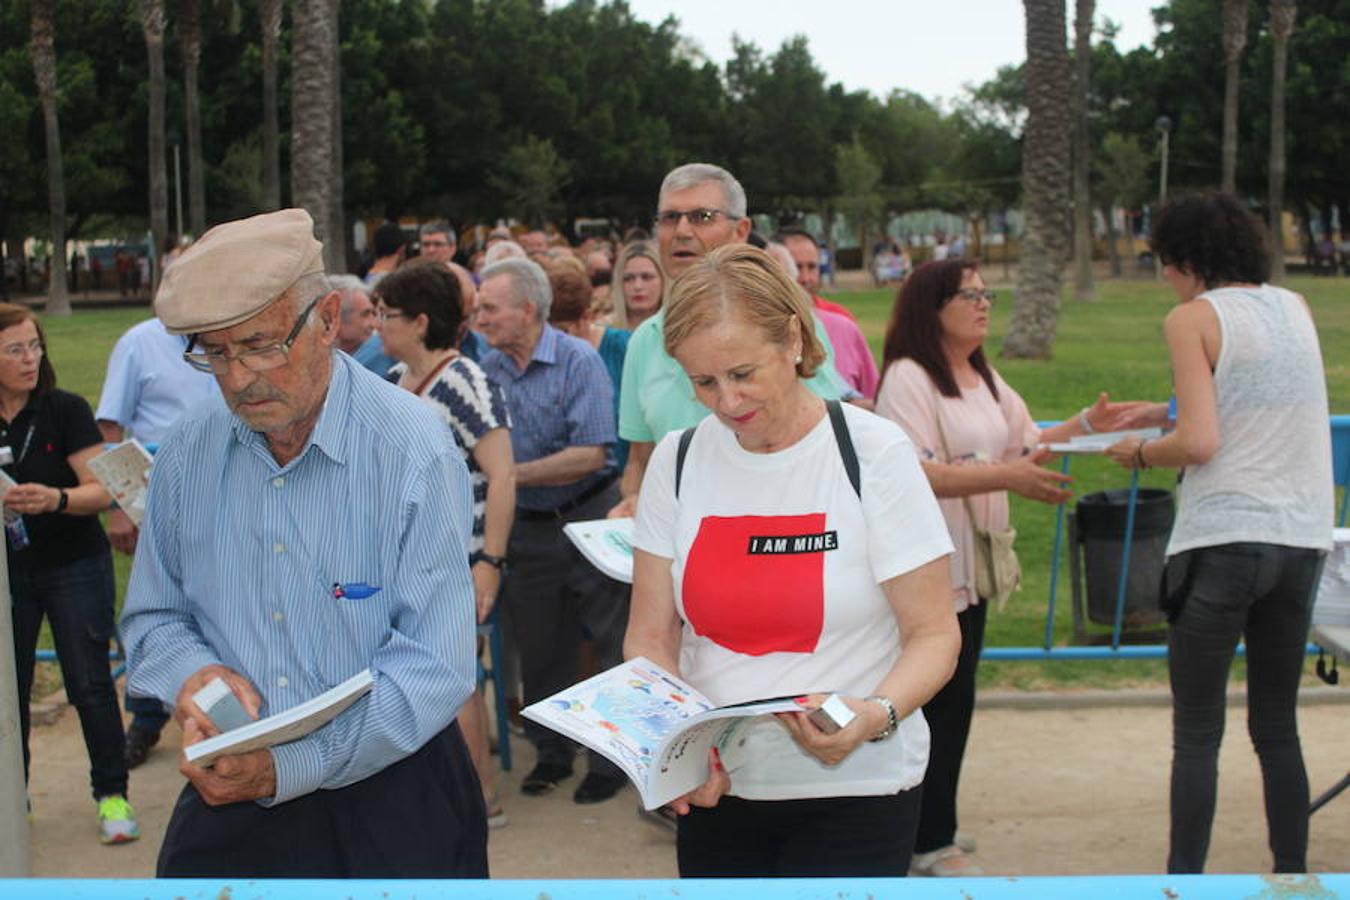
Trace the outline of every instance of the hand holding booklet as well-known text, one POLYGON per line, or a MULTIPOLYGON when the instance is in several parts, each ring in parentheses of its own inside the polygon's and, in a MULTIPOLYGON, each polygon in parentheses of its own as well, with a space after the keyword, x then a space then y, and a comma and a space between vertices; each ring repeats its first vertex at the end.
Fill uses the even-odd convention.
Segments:
POLYGON ((737 736, 756 718, 782 712, 803 712, 803 708, 792 698, 779 698, 718 707, 687 683, 646 659, 639 656, 524 709, 521 714, 606 756, 626 773, 638 789, 644 809, 656 809, 702 785, 709 775, 709 750, 716 746, 729 769, 736 768, 737 736))
POLYGON ((187 761, 208 768, 219 756, 245 753, 297 740, 325 725, 359 700, 372 689, 373 674, 366 669, 331 689, 295 707, 237 727, 185 747, 187 761))
POLYGON ((1143 440, 1151 440, 1162 436, 1162 428, 1149 428, 1110 432, 1101 432, 1076 436, 1065 442, 1050 443, 1043 445, 1056 454, 1081 455, 1102 455, 1111 446, 1128 437, 1137 437, 1143 440))

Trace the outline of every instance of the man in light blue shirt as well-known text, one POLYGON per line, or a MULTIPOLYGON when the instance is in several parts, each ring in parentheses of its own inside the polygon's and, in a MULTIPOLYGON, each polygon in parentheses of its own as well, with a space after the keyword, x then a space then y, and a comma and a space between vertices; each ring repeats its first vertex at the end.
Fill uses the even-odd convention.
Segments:
POLYGON ((171 332, 191 335, 188 361, 213 373, 229 408, 184 419, 158 453, 122 623, 132 690, 171 703, 189 745, 215 730, 192 696, 215 677, 222 677, 249 714, 267 715, 297 706, 366 668, 375 676, 372 692, 325 726, 291 743, 221 758, 209 769, 179 762, 189 782, 175 806, 159 858, 158 875, 177 877, 486 877, 486 827, 482 796, 454 717, 474 686, 474 598, 467 562, 470 521, 470 480, 453 438, 426 406, 334 350, 341 302, 324 275, 310 216, 301 210, 285 210, 215 227, 165 274, 155 311, 171 332))

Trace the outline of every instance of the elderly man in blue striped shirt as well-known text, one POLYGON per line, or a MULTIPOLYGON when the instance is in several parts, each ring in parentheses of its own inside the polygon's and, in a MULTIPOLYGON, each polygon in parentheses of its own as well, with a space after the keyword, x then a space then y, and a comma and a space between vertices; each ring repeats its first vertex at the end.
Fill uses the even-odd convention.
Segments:
MULTIPOLYGON (((561 532, 566 522, 601 518, 619 499, 612 449, 616 437, 611 383, 601 358, 590 344, 547 325, 552 296, 548 277, 537 263, 522 259, 507 259, 484 268, 478 299, 478 325, 492 349, 480 362, 485 373, 504 391, 513 422, 512 447, 516 463, 517 507, 501 594, 520 655, 524 701, 532 704, 578 681, 577 657, 583 627, 593 636, 596 663, 603 669, 620 663, 628 610, 628 587, 597 572, 571 545, 561 532)), ((544 794, 571 775, 575 749, 569 740, 530 721, 525 732, 538 751, 538 764, 521 780, 526 795, 544 794)), ((612 762, 591 751, 588 773, 572 795, 577 803, 595 803, 611 798, 628 780, 612 762)))
POLYGON ((187 781, 168 827, 156 869, 161 876, 487 877, 486 828, 482 796, 454 716, 473 688, 475 606, 466 550, 470 528, 470 483, 452 436, 425 405, 335 351, 341 300, 325 278, 311 218, 299 209, 224 224, 208 232, 167 272, 155 310, 170 331, 191 335, 187 361, 214 375, 229 408, 187 415, 160 446, 122 622, 132 690, 172 704, 188 745, 215 731, 192 695, 216 676, 224 679, 250 715, 266 715, 296 706, 367 668, 375 676, 371 694, 309 736, 267 749, 223 757, 208 769, 180 760, 187 781))

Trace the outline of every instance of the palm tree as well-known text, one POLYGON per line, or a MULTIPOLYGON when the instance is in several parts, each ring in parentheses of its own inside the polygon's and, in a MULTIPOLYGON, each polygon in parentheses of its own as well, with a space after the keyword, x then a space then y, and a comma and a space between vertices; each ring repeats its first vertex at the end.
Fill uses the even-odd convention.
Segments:
POLYGON ((1285 274, 1283 235, 1283 198, 1286 167, 1285 136, 1286 121, 1285 112, 1286 78, 1289 42, 1296 22, 1297 8, 1295 0, 1270 0, 1270 28, 1272 39, 1272 88, 1271 97, 1268 207, 1269 225, 1273 247, 1271 273, 1272 281, 1281 280, 1285 274))
POLYGON ((1248 0, 1224 0, 1223 11, 1223 45, 1225 60, 1225 95, 1223 115, 1221 190, 1232 193, 1236 192, 1237 136, 1237 126, 1239 106, 1239 76, 1241 56, 1246 44, 1248 17, 1248 0))
POLYGON ((1096 298, 1092 262, 1093 239, 1092 228, 1092 207, 1090 191, 1090 159, 1088 111, 1092 29, 1096 0, 1076 0, 1073 96, 1073 231, 1074 295, 1077 300, 1088 302, 1096 298))
POLYGON ((263 102, 264 202, 267 210, 279 209, 281 205, 278 98, 277 79, 277 54, 282 18, 282 0, 260 0, 263 102))
POLYGON ((333 2, 331 8, 331 25, 334 41, 330 62, 331 77, 332 151, 333 157, 330 216, 330 229, 326 246, 330 271, 346 271, 346 232, 344 202, 343 136, 339 2, 333 2))
POLYGON ((179 9, 181 50, 183 55, 185 122, 187 137, 188 164, 189 230, 199 237, 205 230, 205 183, 203 167, 200 106, 198 79, 201 54, 201 28, 199 0, 180 0, 179 9))
POLYGON ((1056 332, 1063 272, 1068 253, 1071 164, 1069 105, 1070 69, 1065 40, 1066 22, 1063 0, 1024 0, 1027 54, 1025 77, 1027 111, 1022 154, 1022 178, 1024 226, 1016 295, 1010 328, 1003 345, 1003 354, 1010 357, 1049 358, 1056 332))
MULTIPOLYGON (((293 203, 307 210, 314 220, 316 236, 327 244, 331 229, 331 199, 333 158, 332 57, 336 51, 336 0, 296 0, 293 7, 291 83, 292 87, 291 128, 291 183, 293 203)), ((332 266, 333 262, 326 246, 325 263, 332 266)))
POLYGON ((148 159, 150 217, 153 246, 152 251, 155 262, 151 288, 156 290, 163 270, 160 262, 165 240, 168 233, 168 192, 166 162, 165 112, 166 94, 163 45, 166 22, 163 0, 138 0, 138 8, 147 50, 149 74, 148 93, 148 159))
POLYGON ((66 202, 57 103, 57 86, 54 44, 54 0, 33 0, 31 11, 31 57, 45 124, 48 182, 50 234, 52 249, 46 313, 53 315, 69 315, 71 311, 67 282, 65 250, 66 244, 66 202))

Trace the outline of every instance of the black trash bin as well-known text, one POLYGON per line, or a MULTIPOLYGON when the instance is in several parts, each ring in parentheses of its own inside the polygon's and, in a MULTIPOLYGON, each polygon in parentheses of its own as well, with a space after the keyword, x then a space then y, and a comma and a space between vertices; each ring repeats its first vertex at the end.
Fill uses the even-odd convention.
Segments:
MULTIPOLYGON (((1130 491, 1126 489, 1116 489, 1085 495, 1076 505, 1077 538, 1083 549, 1088 618, 1098 624, 1114 624, 1130 491)), ((1165 489, 1142 489, 1138 491, 1122 627, 1126 629, 1158 625, 1165 617, 1159 608, 1158 597, 1166 547, 1174 518, 1173 493, 1165 489)))

